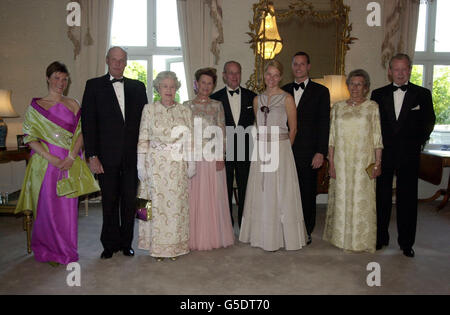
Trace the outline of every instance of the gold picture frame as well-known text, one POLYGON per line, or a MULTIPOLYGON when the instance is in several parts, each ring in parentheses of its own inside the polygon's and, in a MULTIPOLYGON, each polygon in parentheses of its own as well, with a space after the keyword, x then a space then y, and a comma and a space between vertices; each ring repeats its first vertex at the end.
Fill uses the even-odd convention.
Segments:
MULTIPOLYGON (((317 48, 316 51, 320 51, 329 55, 323 57, 328 58, 327 62, 330 66, 328 68, 312 76, 313 78, 329 74, 345 74, 345 56, 350 46, 356 38, 351 36, 352 25, 349 21, 349 15, 350 7, 343 4, 343 0, 326 0, 315 2, 304 0, 280 0, 274 1, 264 0, 260 0, 253 5, 253 20, 249 22, 250 32, 247 32, 251 39, 249 40, 250 46, 254 53, 255 60, 254 65, 254 71, 246 83, 246 87, 258 93, 264 90, 263 72, 266 61, 257 52, 258 41, 265 37, 259 34, 262 19, 269 13, 274 13, 277 20, 278 28, 283 41, 283 24, 287 21, 292 21, 289 31, 299 38, 299 41, 292 41, 292 39, 283 42, 283 49, 281 54, 289 48, 294 51, 295 49, 307 52, 315 58, 317 54, 313 54, 314 49, 308 48, 309 44, 317 44, 321 45, 325 42, 331 45, 324 48, 317 48), (305 43, 301 43, 302 34, 299 32, 299 27, 307 26, 308 28, 303 34, 311 36, 312 31, 314 36, 324 29, 328 32, 329 40, 322 40, 317 37, 305 43), (275 12, 271 11, 269 5, 273 3, 275 12), (294 47, 295 44, 301 48, 294 47)), ((279 60, 283 65, 286 79, 290 81, 289 72, 293 53, 290 57, 284 56, 284 62, 279 60)), ((318 64, 324 63, 319 61, 315 63, 313 69, 318 64)), ((279 59, 279 55, 274 58, 279 59)))

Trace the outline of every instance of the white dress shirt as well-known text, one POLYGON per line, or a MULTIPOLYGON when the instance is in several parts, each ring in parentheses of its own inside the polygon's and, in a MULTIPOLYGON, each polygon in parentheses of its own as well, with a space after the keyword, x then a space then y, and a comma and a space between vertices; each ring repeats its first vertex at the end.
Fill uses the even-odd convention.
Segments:
POLYGON ((237 89, 239 90, 239 94, 235 93, 234 92, 232 97, 229 91, 233 91, 233 89, 232 89, 226 85, 227 93, 233 117, 235 124, 238 125, 241 109, 241 94, 242 92, 239 86, 237 89))
MULTIPOLYGON (((406 91, 402 91, 400 88, 393 92, 394 102, 394 106, 396 118, 398 120, 400 114, 406 91)), ((393 85, 396 86, 400 86, 394 83, 393 85)), ((406 86, 409 83, 405 83, 406 86)))
MULTIPOLYGON (((123 82, 116 82, 112 84, 115 91, 116 96, 122 113, 124 119, 125 121, 125 101, 124 90, 124 86, 123 82)), ((110 75, 110 80, 112 80, 115 78, 110 75)))
MULTIPOLYGON (((294 87, 294 96, 296 107, 298 107, 299 101, 300 101, 304 91, 300 86, 296 91, 294 87)), ((305 90, 309 80, 309 78, 308 78, 304 81, 303 81, 305 85, 305 90)), ((297 82, 296 82, 294 83, 301 84, 297 82)))

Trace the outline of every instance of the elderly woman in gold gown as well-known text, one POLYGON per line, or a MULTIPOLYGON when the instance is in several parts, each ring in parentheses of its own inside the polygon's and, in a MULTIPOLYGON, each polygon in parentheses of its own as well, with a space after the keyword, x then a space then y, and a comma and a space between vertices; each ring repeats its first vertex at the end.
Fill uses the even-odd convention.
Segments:
POLYGON ((347 79, 347 84, 350 94, 350 99, 334 104, 331 111, 331 121, 329 143, 329 163, 330 183, 328 197, 328 206, 323 239, 339 248, 349 251, 362 251, 375 252, 376 244, 376 209, 375 178, 381 174, 381 168, 382 140, 378 104, 366 98, 370 85, 370 78, 366 71, 359 69, 351 72, 347 79), (366 171, 369 165, 374 163, 373 167, 366 171))
POLYGON ((189 253, 189 213, 188 184, 188 161, 176 158, 180 148, 178 138, 172 137, 172 131, 177 127, 184 127, 191 132, 192 124, 192 113, 190 108, 175 101, 176 92, 181 85, 174 72, 164 71, 159 73, 154 81, 155 88, 161 97, 161 100, 145 105, 142 115, 138 145, 138 175, 140 182, 138 193, 138 197, 152 200, 152 221, 140 221, 139 228, 139 242, 138 247, 149 251, 150 255, 156 258, 160 261, 165 258, 170 258, 174 260, 179 256, 189 253))

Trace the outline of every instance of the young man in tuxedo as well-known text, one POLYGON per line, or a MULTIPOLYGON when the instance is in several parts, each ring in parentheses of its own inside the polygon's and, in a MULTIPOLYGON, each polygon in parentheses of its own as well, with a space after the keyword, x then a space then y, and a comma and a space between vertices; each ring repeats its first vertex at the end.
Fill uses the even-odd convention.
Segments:
POLYGON ((98 176, 102 194, 103 222, 101 237, 101 241, 104 248, 101 258, 106 259, 111 258, 114 253, 121 250, 125 256, 134 256, 134 251, 131 247, 133 236, 136 206, 136 199, 138 179, 137 174, 137 146, 142 109, 147 102, 146 90, 144 84, 139 81, 122 77, 127 63, 127 54, 121 47, 112 47, 108 52, 106 59, 108 74, 87 81, 82 102, 82 111, 81 115, 86 157, 88 160, 91 171, 98 176))
POLYGON ((311 235, 315 226, 316 212, 317 179, 318 169, 322 166, 328 151, 328 146, 330 122, 330 95, 328 89, 324 86, 310 80, 309 73, 311 67, 309 54, 302 52, 298 52, 293 56, 292 68, 295 81, 282 87, 282 89, 294 96, 295 101, 297 108, 297 134, 294 143, 292 147, 298 175, 303 211, 308 236, 307 245, 312 242, 311 235))
POLYGON ((227 184, 228 196, 232 221, 233 223, 232 207, 233 185, 235 176, 238 193, 238 223, 240 228, 243 213, 247 183, 250 167, 250 141, 251 136, 246 133, 245 138, 244 146, 239 145, 238 137, 242 137, 244 129, 253 125, 255 119, 253 107, 253 99, 257 95, 253 92, 240 86, 241 80, 241 65, 235 61, 229 61, 225 63, 223 73, 223 80, 227 86, 211 95, 211 98, 222 102, 224 108, 226 127, 227 125, 227 152, 225 164, 226 168, 227 184), (230 128, 240 128, 233 133, 229 132, 230 128), (234 148, 230 145, 234 143, 234 148))
POLYGON ((413 84, 409 82, 412 66, 409 56, 405 54, 398 54, 391 59, 388 71, 393 83, 373 91, 370 98, 379 104, 381 127, 384 147, 381 167, 382 173, 377 179, 376 191, 377 197, 377 250, 389 244, 388 228, 392 209, 392 188, 394 173, 397 177, 396 186, 396 202, 398 237, 398 243, 405 256, 414 257, 413 245, 415 241, 417 219, 418 177, 421 149, 428 139, 434 127, 435 117, 432 101, 431 92, 427 89, 413 84))

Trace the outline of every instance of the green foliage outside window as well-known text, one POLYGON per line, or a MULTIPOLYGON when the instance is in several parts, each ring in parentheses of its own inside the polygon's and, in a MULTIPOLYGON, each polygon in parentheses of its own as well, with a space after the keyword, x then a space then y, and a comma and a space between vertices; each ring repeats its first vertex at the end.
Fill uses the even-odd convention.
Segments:
POLYGON ((413 65, 413 68, 411 73, 410 82, 411 82, 417 85, 422 86, 423 82, 423 66, 421 65, 413 65))
MULTIPOLYGON (((124 72, 125 77, 138 80, 145 84, 146 88, 147 86, 147 71, 145 67, 140 63, 136 61, 128 61, 127 66, 124 72)), ((156 89, 153 89, 153 102, 155 102, 161 99, 161 98, 156 89)), ((175 97, 175 101, 179 103, 180 101, 180 95, 178 90, 175 97)), ((156 78, 157 74, 157 73, 154 69, 153 74, 153 78, 156 78)))
MULTIPOLYGON (((434 67, 434 76, 432 94, 433 101, 436 118, 436 125, 443 125, 450 124, 450 65, 445 67, 434 67)), ((423 67, 421 66, 414 65, 412 70, 411 77, 410 81, 415 84, 422 85, 422 77, 423 67)))
POLYGON ((136 61, 128 61, 127 63, 127 67, 125 68, 124 75, 125 77, 141 81, 147 88, 147 71, 145 67, 140 63, 136 61))

